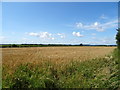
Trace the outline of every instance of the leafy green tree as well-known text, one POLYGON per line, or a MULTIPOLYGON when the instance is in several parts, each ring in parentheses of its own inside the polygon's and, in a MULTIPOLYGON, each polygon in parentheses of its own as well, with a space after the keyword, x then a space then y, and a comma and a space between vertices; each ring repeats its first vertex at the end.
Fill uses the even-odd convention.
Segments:
POLYGON ((81 46, 83 46, 82 42, 80 45, 81 46))
POLYGON ((12 44, 12 47, 17 47, 17 45, 16 44, 12 44))
POLYGON ((118 41, 116 41, 119 51, 120 49, 120 28, 118 28, 117 31, 118 31, 116 36, 116 40, 118 41))

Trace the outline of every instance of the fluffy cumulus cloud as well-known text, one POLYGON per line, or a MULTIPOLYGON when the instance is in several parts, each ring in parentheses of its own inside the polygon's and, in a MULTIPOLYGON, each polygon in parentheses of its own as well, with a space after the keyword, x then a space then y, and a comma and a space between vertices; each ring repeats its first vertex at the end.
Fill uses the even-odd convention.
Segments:
POLYGON ((61 33, 57 33, 58 36, 60 36, 60 38, 65 38, 65 34, 61 33))
POLYGON ((112 20, 112 21, 104 23, 96 22, 93 23, 89 25, 84 25, 80 22, 75 24, 75 27, 79 28, 77 29, 81 29, 92 30, 90 29, 95 30, 97 30, 95 31, 101 32, 105 31, 105 29, 116 27, 117 27, 118 20, 112 20))
POLYGON ((73 34, 72 32, 73 36, 82 37, 84 36, 79 33, 81 32, 73 32, 73 34))
POLYGON ((45 39, 50 39, 54 40, 54 37, 52 37, 52 34, 47 32, 42 32, 38 33, 33 32, 29 33, 28 34, 28 35, 33 36, 39 37, 45 39))
POLYGON ((38 33, 30 32, 32 33, 28 33, 28 35, 33 36, 39 36, 39 34, 38 33))

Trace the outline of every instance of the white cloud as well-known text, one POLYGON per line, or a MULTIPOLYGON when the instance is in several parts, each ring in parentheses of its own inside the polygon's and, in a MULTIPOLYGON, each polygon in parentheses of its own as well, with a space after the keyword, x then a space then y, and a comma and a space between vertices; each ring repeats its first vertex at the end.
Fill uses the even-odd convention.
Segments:
POLYGON ((38 33, 30 32, 32 33, 28 33, 28 35, 33 36, 39 37, 45 39, 50 39, 54 40, 56 38, 53 38, 51 33, 46 32, 42 32, 38 33))
POLYGON ((30 32, 32 33, 28 33, 28 35, 33 36, 39 36, 39 34, 38 33, 30 32))
POLYGON ((108 37, 105 37, 101 38, 94 38, 94 41, 91 41, 91 44, 105 44, 103 45, 107 44, 109 45, 112 44, 116 44, 116 40, 114 38, 108 37))
POLYGON ((51 39, 53 40, 56 39, 52 37, 51 39))
POLYGON ((96 39, 96 37, 92 37, 92 39, 96 39))
POLYGON ((44 38, 50 38, 52 34, 51 34, 47 32, 43 32, 39 34, 39 37, 44 38))
POLYGON ((116 43, 115 39, 111 38, 104 38, 100 40, 102 42, 100 43, 107 44, 115 44, 116 43))
POLYGON ((106 17, 103 13, 100 17, 100 19, 108 19, 108 17, 106 17))
POLYGON ((90 34, 94 36, 97 34, 95 33, 90 34))
POLYGON ((99 32, 101 32, 105 31, 105 29, 116 27, 117 27, 118 20, 113 20, 105 23, 95 22, 89 25, 84 25, 80 22, 75 24, 75 27, 79 29, 91 30, 95 30, 99 32))
POLYGON ((82 37, 84 36, 79 33, 81 32, 73 32, 73 34, 72 32, 73 36, 82 37))
POLYGON ((23 37, 22 40, 26 40, 28 39, 23 37))
POLYGON ((57 33, 58 36, 60 36, 60 38, 65 38, 65 34, 61 33, 57 33))
POLYGON ((83 26, 83 24, 81 23, 76 23, 76 27, 78 28, 82 28, 83 26))
POLYGON ((0 36, 0 40, 2 40, 6 38, 4 36, 0 36))
POLYGON ((95 21, 94 26, 98 26, 98 22, 96 22, 95 21))
POLYGON ((5 40, 8 39, 4 36, 0 36, 0 44, 2 44, 7 41, 5 40))

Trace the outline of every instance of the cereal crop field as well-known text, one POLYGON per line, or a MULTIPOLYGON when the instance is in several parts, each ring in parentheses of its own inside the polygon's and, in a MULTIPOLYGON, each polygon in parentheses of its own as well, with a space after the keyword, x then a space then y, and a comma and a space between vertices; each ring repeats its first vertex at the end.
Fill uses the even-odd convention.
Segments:
POLYGON ((83 61, 88 60, 95 58, 101 58, 105 56, 106 55, 110 54, 116 47, 91 47, 93 46, 89 47, 85 46, 80 47, 76 46, 78 47, 73 46, 75 47, 71 47, 67 46, 69 47, 37 47, 21 48, 3 48, 2 51, 2 57, 3 55, 2 60, 3 66, 4 66, 9 68, 9 71, 13 71, 17 66, 21 64, 27 63, 40 64, 45 62, 43 61, 48 61, 53 63, 54 65, 58 67, 65 64, 69 63, 71 61, 81 61, 79 62, 83 61))
POLYGON ((116 52, 116 47, 106 47, 100 46, 102 47, 94 46, 67 46, 55 47, 51 46, 53 47, 32 47, 24 48, 26 47, 21 48, 15 47, 17 48, 2 48, 2 87, 5 88, 114 88, 114 89, 119 87, 117 68, 118 66, 118 60, 116 57, 117 53, 116 52))

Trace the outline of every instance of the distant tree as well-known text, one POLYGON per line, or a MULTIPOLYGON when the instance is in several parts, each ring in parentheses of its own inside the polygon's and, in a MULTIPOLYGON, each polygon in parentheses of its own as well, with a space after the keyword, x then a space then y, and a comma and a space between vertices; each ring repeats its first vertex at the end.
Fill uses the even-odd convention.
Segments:
POLYGON ((117 31, 118 31, 116 36, 116 40, 118 41, 116 41, 119 51, 120 49, 120 28, 118 28, 117 31))
POLYGON ((81 46, 83 46, 82 42, 80 45, 81 46))
POLYGON ((16 44, 12 44, 12 47, 17 47, 17 45, 16 44))

